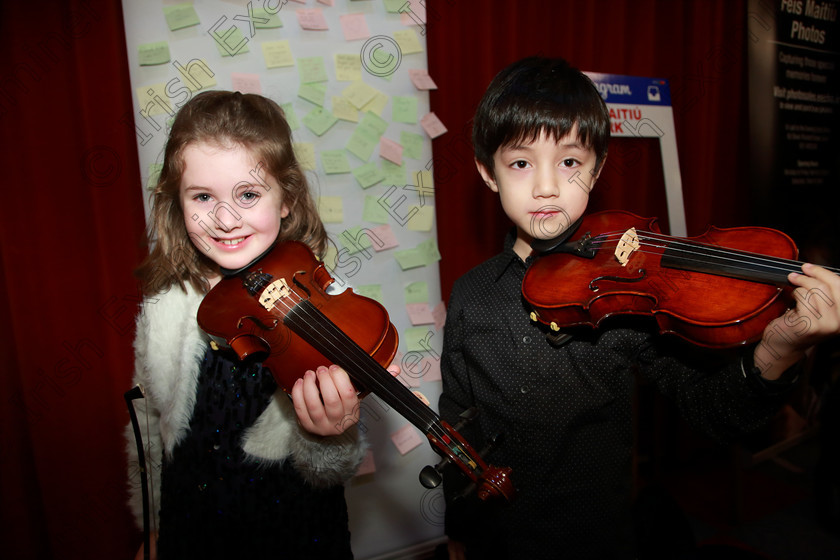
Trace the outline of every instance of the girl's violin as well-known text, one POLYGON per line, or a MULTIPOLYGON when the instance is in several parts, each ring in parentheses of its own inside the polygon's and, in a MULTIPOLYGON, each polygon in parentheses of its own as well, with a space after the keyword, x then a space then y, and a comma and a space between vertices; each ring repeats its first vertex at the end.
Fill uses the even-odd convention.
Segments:
POLYGON ((331 363, 338 364, 347 371, 357 390, 374 393, 424 433, 444 460, 437 466, 424 468, 420 478, 425 487, 436 487, 440 482, 440 471, 447 463, 454 463, 472 481, 480 498, 502 497, 512 499, 515 492, 510 477, 511 469, 488 466, 457 431, 444 421, 386 369, 394 357, 398 346, 398 335, 385 309, 377 302, 348 290, 336 295, 327 294, 326 289, 334 280, 305 243, 289 241, 279 243, 255 263, 243 270, 223 278, 202 300, 197 316, 199 326, 211 336, 222 339, 243 359, 250 357, 261 361, 268 367, 279 386, 288 392, 305 371, 331 363))
POLYGON ((583 326, 596 327, 607 317, 628 314, 653 316, 661 333, 673 333, 697 345, 714 348, 728 348, 757 341, 768 323, 793 304, 792 289, 787 280, 787 274, 801 270, 802 263, 795 261, 798 251, 793 241, 782 232, 764 227, 710 228, 701 236, 689 238, 670 237, 661 233, 654 218, 643 218, 624 211, 606 211, 585 216, 576 231, 584 233, 571 242, 536 241, 531 245, 540 255, 529 268, 522 283, 523 296, 533 310, 531 317, 558 332, 568 327, 583 326))

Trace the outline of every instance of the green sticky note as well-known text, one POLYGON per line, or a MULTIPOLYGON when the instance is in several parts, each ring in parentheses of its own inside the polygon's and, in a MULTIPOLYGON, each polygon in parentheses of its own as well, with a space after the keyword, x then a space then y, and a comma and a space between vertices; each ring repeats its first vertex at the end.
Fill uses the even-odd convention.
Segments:
POLYGON ((426 282, 419 281, 417 282, 413 282, 404 288, 405 303, 409 304, 416 303, 427 303, 429 299, 428 292, 428 287, 426 282))
POLYGON ((390 13, 400 13, 401 7, 407 3, 405 0, 383 0, 386 11, 390 13))
POLYGON ((417 124, 417 105, 418 101, 416 97, 412 96, 393 96, 392 113, 392 121, 413 124, 417 124))
POLYGON ((158 180, 163 167, 163 165, 159 163, 153 163, 148 166, 148 171, 147 190, 153 190, 157 186, 158 180))
POLYGON ((326 174, 337 174, 348 173, 351 171, 350 166, 344 151, 342 150, 329 150, 321 152, 321 159, 324 170, 326 174))
POLYGON ((356 226, 343 231, 338 237, 338 239, 341 244, 351 255, 360 252, 364 250, 368 250, 372 248, 372 244, 368 235, 362 234, 362 229, 360 226, 356 226))
POLYGON ((372 284, 368 285, 363 285, 352 288, 354 292, 361 296, 373 299, 384 305, 384 299, 381 285, 377 284, 372 284))
POLYGON ((420 327, 410 327, 404 330, 402 334, 402 339, 405 343, 407 351, 415 351, 420 352, 429 351, 429 346, 428 342, 430 333, 434 334, 434 330, 432 328, 419 326, 420 327))
POLYGON ((163 7, 164 16, 168 27, 172 31, 197 25, 200 23, 197 13, 191 3, 184 3, 175 5, 163 7))
POLYGON ((374 150, 379 145, 379 137, 373 135, 370 130, 357 126, 354 130, 345 147, 348 151, 363 161, 369 160, 374 150))
POLYGON ((224 57, 230 57, 249 52, 248 44, 249 40, 246 38, 238 27, 233 26, 225 30, 213 31, 212 36, 220 55, 224 57))
POLYGON ((424 252, 414 248, 408 249, 399 251, 395 251, 394 256, 402 270, 406 270, 427 265, 427 256, 424 252))
POLYGON ((436 239, 432 237, 425 241, 419 244, 416 248, 422 255, 425 260, 425 264, 429 265, 435 262, 440 261, 441 257, 437 246, 436 239))
POLYGON ((366 189, 382 181, 383 180, 383 176, 381 172, 377 167, 374 162, 370 162, 353 170, 352 173, 362 188, 366 189))
POLYGON ((383 205, 379 203, 378 197, 370 196, 366 196, 364 201, 363 216, 363 220, 372 223, 385 224, 389 223, 389 214, 387 210, 383 205))
POLYGON ((401 131, 400 136, 400 143, 403 147, 403 156, 412 159, 421 159, 422 155, 423 147, 425 140, 424 136, 416 133, 405 131, 401 131))
POLYGON ((297 62, 300 79, 300 83, 309 83, 326 82, 328 79, 324 62, 323 57, 315 56, 316 57, 299 58, 297 62))
POLYGON ((256 29, 261 29, 282 28, 283 24, 279 17, 276 13, 270 13, 263 8, 257 8, 253 10, 252 21, 256 29))
POLYGON ((292 130, 298 130, 300 126, 293 103, 286 103, 281 105, 283 111, 287 122, 292 130))
POLYGON ((301 84, 298 91, 298 96, 323 108, 327 87, 326 83, 313 83, 311 84, 301 84))
POLYGON ((386 185, 393 185, 401 187, 405 186, 407 183, 407 177, 405 165, 398 165, 390 161, 381 158, 380 162, 380 166, 383 176, 383 180, 386 185))
POLYGON ((305 126, 318 136, 321 136, 329 130, 338 120, 330 111, 325 110, 320 107, 316 107, 301 119, 305 126))
POLYGON ((138 58, 140 66, 150 66, 164 64, 170 62, 170 53, 167 41, 158 42, 143 44, 138 46, 138 58))
POLYGON ((376 134, 377 139, 384 134, 388 127, 388 122, 383 119, 374 113, 365 112, 361 120, 359 126, 374 131, 376 134))

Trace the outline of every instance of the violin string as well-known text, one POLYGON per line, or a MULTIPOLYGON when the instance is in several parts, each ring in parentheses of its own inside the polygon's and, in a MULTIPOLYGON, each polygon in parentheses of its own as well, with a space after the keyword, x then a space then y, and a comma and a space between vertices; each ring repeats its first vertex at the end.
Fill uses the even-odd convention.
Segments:
MULTIPOLYGON (((448 439, 444 430, 440 427, 437 415, 413 394, 408 390, 411 398, 405 401, 408 409, 419 423, 429 425, 428 430, 440 440, 444 441, 448 439), (411 407, 415 404, 422 406, 427 417, 433 419, 430 421, 421 417, 425 415, 411 407)), ((341 338, 330 339, 326 336, 323 341, 330 345, 342 358, 346 358, 352 369, 359 371, 364 371, 365 364, 360 363, 352 354, 341 338)), ((299 304, 307 300, 290 288, 289 292, 299 300, 293 301, 293 305, 283 301, 286 313, 290 312, 293 307, 297 307, 305 314, 309 316, 310 324, 315 325, 314 314, 299 304)), ((399 402, 400 397, 387 386, 385 382, 375 377, 371 377, 372 381, 379 387, 381 393, 385 393, 399 402)), ((371 357, 366 354, 370 361, 390 377, 390 373, 371 357)), ((401 383, 393 378, 393 383, 401 383)), ((369 387, 370 390, 376 392, 373 387, 369 387)), ((337 337, 335 333, 331 334, 337 337)), ((281 309, 281 313, 285 310, 281 309)))
MULTIPOLYGON (((703 256, 713 256, 717 253, 717 258, 731 261, 732 263, 765 267, 776 272, 798 272, 801 268, 802 262, 765 255, 728 249, 713 245, 695 242, 682 241, 677 238, 657 234, 650 232, 639 232, 639 239, 644 241, 649 239, 664 243, 660 245, 649 243, 644 245, 663 249, 668 248, 688 254, 703 256), (688 250, 681 247, 688 247, 688 250)), ((614 239, 624 235, 622 232, 609 232, 593 239, 600 241, 614 239)), ((840 270, 824 267, 839 274, 840 270)), ((743 270, 751 270, 745 266, 743 270)))

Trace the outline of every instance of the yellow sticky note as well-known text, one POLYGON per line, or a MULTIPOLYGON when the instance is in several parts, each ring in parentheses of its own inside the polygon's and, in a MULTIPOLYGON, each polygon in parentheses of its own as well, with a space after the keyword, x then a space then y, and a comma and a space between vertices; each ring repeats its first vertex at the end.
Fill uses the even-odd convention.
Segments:
POLYGON ((409 212, 413 212, 416 207, 417 210, 407 223, 407 229, 415 231, 430 231, 433 224, 434 216, 434 207, 430 205, 426 205, 422 206, 413 206, 409 212))
POLYGON ((163 83, 159 83, 141 87, 136 90, 141 114, 143 116, 152 116, 166 113, 174 117, 175 112, 169 102, 168 97, 165 92, 166 85, 163 83))
POLYGON ((359 54, 335 54, 334 59, 336 79, 339 81, 346 81, 353 82, 362 80, 361 69, 361 58, 359 54))
POLYGON ((342 92, 342 96, 346 98, 352 105, 358 109, 363 107, 375 97, 378 91, 377 89, 361 81, 356 81, 345 88, 342 92))
POLYGON ((184 65, 176 61, 173 64, 179 72, 182 80, 193 93, 202 89, 210 88, 217 85, 215 74, 203 59, 193 59, 184 65))
POLYGON ((287 67, 294 66, 295 63, 288 40, 267 41, 261 44, 263 53, 267 68, 287 67))
POLYGON ((335 196, 321 196, 318 200, 318 210, 322 220, 325 223, 343 223, 343 202, 341 197, 335 196))
POLYGON ((425 196, 434 196, 434 185, 432 172, 428 170, 422 170, 413 174, 413 185, 416 186, 421 202, 425 196))
POLYGON ((380 116, 381 116, 385 107, 388 102, 389 98, 384 92, 378 90, 374 96, 366 105, 360 109, 364 112, 372 112, 380 116))
POLYGON ((308 170, 316 170, 316 160, 314 144, 309 142, 294 142, 293 147, 296 158, 303 169, 308 170))
POLYGON ((394 32, 393 35, 399 46, 403 55, 423 52, 423 49, 417 36, 417 35, 413 29, 406 29, 404 30, 399 30, 394 32))
POLYGON ((339 119, 351 122, 359 122, 359 117, 357 109, 345 98, 340 96, 332 96, 332 112, 335 117, 339 119))

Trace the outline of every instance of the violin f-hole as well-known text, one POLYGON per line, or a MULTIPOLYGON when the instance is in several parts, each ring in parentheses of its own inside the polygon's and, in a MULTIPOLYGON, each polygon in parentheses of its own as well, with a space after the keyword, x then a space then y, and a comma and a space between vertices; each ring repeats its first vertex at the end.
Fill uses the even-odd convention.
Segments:
POLYGON ((600 288, 597 283, 599 281, 611 281, 623 283, 633 283, 641 281, 646 278, 646 273, 645 269, 637 269, 638 276, 634 278, 611 276, 600 276, 592 280, 589 284, 589 289, 593 292, 598 292, 600 288))

